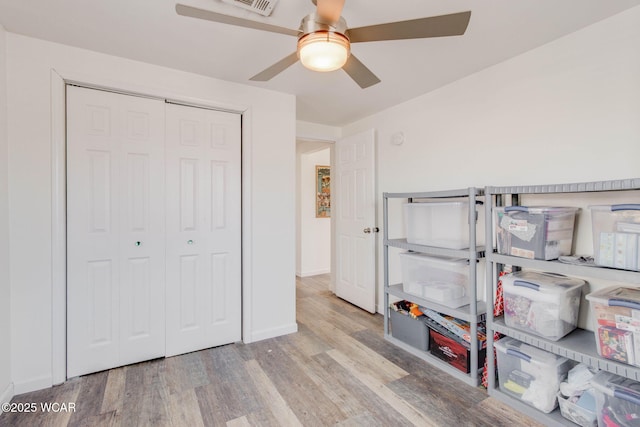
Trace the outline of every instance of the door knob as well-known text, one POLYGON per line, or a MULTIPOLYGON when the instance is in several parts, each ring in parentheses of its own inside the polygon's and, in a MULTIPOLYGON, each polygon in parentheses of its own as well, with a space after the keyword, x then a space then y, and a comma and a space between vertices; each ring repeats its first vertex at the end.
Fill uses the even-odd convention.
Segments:
POLYGON ((133 244, 135 244, 135 246, 141 246, 142 244, 142 242, 141 241, 137 241, 133 244))
POLYGON ((364 229, 363 232, 367 234, 371 233, 371 229, 368 227, 364 229))

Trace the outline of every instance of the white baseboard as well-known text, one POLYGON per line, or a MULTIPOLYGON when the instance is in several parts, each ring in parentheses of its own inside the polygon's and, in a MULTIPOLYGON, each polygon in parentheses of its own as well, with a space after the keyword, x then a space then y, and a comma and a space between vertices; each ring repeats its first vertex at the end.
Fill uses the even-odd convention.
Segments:
POLYGON ((328 274, 331 272, 330 269, 320 269, 322 270, 307 271, 303 272, 299 272, 296 274, 300 277, 308 277, 323 274, 328 274))
POLYGON ((13 383, 9 383, 5 389, 0 394, 0 404, 10 402, 14 395, 14 388, 13 383))
POLYGON ((51 375, 47 375, 40 377, 31 379, 27 381, 14 383, 14 391, 15 395, 21 394, 25 393, 44 389, 52 387, 53 384, 51 375))
POLYGON ((266 330, 258 331, 253 332, 249 338, 244 340, 245 345, 246 344, 272 338, 298 332, 298 327, 296 323, 291 324, 280 327, 266 330))

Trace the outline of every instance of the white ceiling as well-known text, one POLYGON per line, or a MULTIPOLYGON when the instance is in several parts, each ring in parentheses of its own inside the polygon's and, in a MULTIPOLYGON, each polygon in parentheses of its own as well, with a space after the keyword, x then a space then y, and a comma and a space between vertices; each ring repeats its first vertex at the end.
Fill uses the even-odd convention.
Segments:
MULTIPOLYGON (((420 95, 632 7, 640 4, 640 0, 408 0, 394 1, 346 0, 343 15, 349 28, 470 10, 471 20, 465 35, 456 37, 364 43, 352 46, 352 52, 383 81, 363 91, 341 70, 329 73, 313 73, 297 63, 268 82, 250 82, 248 78, 295 51, 296 41, 294 37, 226 25, 179 16, 175 12, 175 0, 0 0, 0 22, 7 31, 218 78, 297 95, 297 119, 328 125, 340 126, 420 95)), ((179 0, 185 4, 297 29, 302 17, 316 9, 310 0, 280 0, 271 16, 267 18, 229 5, 219 0, 179 0)))

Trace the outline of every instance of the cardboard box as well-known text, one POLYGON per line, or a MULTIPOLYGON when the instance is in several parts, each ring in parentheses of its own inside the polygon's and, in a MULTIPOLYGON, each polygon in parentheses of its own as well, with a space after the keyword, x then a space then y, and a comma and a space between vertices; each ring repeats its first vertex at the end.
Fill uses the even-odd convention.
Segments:
MULTIPOLYGON (((462 372, 470 373, 470 360, 471 356, 469 348, 461 342, 441 334, 433 329, 429 329, 430 340, 429 341, 429 349, 431 354, 443 360, 462 372)), ((483 366, 486 355, 486 349, 480 349, 478 359, 478 370, 483 366)))
POLYGON ((601 356, 609 359, 628 364, 634 364, 634 357, 633 334, 632 332, 619 329, 614 327, 606 326, 600 326, 597 333, 599 347, 598 351, 601 356))

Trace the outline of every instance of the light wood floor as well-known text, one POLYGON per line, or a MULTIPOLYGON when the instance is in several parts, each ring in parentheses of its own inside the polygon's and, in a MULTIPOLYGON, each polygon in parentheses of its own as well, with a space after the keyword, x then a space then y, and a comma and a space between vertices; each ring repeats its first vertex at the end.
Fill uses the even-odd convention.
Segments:
POLYGON ((470 387, 385 341, 382 332, 382 316, 369 314, 333 296, 328 290, 328 275, 297 280, 297 299, 298 333, 250 344, 233 344, 170 358, 154 360, 81 377, 49 389, 16 396, 12 402, 41 403, 75 403, 76 412, 17 414, 7 413, 0 415, 0 426, 287 426, 396 426, 407 425, 430 426, 539 426, 534 421, 489 398, 483 389, 470 387))

